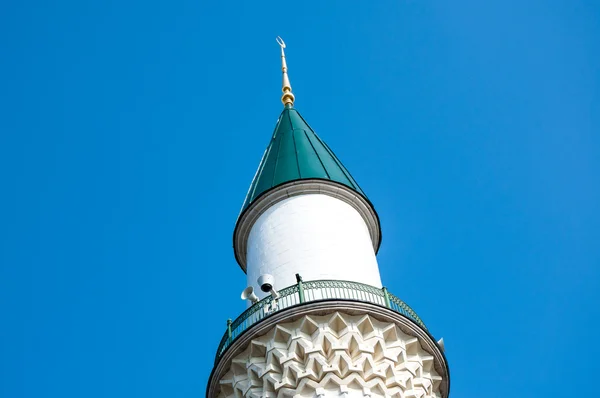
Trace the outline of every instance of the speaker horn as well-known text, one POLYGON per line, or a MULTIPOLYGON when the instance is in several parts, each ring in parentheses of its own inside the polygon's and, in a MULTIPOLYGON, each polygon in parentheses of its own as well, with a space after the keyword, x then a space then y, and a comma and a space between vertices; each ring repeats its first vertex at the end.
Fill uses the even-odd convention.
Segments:
POLYGON ((253 304, 258 303, 259 299, 254 292, 254 290, 252 286, 247 286, 249 287, 245 288, 241 294, 241 299, 244 300, 248 300, 253 304))

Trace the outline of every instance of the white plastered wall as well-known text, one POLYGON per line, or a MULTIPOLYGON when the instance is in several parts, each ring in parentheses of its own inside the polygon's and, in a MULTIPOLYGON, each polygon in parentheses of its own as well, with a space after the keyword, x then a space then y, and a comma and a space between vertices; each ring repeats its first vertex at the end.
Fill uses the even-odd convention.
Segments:
POLYGON ((355 281, 381 288, 381 281, 378 266, 370 236, 364 220, 352 206, 331 196, 320 194, 309 194, 291 197, 273 205, 260 216, 252 227, 248 238, 247 251, 247 276, 248 284, 254 287, 259 297, 264 297, 256 281, 261 274, 272 274, 275 278, 276 289, 280 289, 296 283, 295 274, 299 273, 305 281, 329 279, 355 281))

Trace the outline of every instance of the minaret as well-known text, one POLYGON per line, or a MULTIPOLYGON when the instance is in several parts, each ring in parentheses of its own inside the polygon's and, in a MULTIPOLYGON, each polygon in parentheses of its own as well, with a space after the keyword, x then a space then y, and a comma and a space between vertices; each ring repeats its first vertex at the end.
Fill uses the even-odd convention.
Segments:
POLYGON ((218 347, 214 366, 207 388, 207 397, 362 397, 447 398, 449 391, 449 374, 442 341, 436 342, 416 313, 402 301, 382 286, 376 256, 381 240, 379 219, 373 205, 334 153, 316 134, 295 108, 284 49, 286 44, 278 37, 281 49, 284 108, 277 122, 273 135, 251 184, 235 227, 233 241, 236 260, 247 276, 248 287, 241 295, 249 301, 249 308, 233 321, 227 321, 227 329, 218 347))

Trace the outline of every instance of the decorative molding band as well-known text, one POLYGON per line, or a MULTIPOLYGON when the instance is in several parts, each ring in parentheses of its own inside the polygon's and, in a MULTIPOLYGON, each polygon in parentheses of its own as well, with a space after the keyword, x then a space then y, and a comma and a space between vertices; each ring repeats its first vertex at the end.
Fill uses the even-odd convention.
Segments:
POLYGON ((404 316, 384 308, 366 303, 339 301, 328 301, 308 304, 279 312, 259 323, 238 338, 213 369, 207 388, 207 398, 220 397, 293 397, 342 396, 350 398, 355 396, 418 398, 447 398, 449 391, 449 372, 444 354, 429 334, 404 316))
POLYGON ((377 253, 381 240, 381 233, 379 219, 371 203, 361 195, 342 184, 327 180, 311 179, 293 181, 280 185, 264 193, 247 209, 239 216, 234 233, 234 251, 236 259, 242 269, 246 272, 246 264, 247 242, 250 231, 257 219, 272 205, 290 197, 311 194, 321 194, 331 196, 351 205, 363 218, 367 226, 375 252, 377 253))

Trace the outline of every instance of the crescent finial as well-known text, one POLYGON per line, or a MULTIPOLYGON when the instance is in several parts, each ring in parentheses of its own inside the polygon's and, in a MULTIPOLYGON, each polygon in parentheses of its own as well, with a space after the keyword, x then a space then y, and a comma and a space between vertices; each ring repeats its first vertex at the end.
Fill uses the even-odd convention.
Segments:
POLYGON ((287 71, 287 66, 285 54, 284 49, 286 48, 286 44, 280 36, 275 39, 281 48, 282 68, 283 77, 282 90, 283 94, 281 99, 285 107, 286 106, 293 106, 295 98, 292 92, 292 88, 289 79, 287 71))

